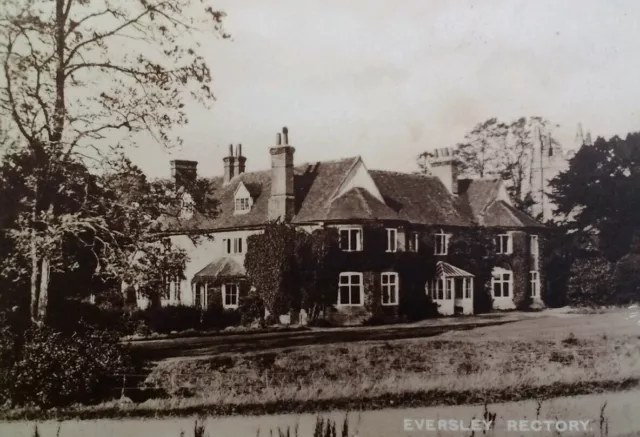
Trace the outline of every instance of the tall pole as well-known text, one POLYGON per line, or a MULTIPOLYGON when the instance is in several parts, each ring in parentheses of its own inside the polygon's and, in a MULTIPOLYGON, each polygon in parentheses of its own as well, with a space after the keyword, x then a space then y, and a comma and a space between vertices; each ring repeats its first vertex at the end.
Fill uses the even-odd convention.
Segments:
POLYGON ((544 142, 542 132, 539 125, 538 130, 540 145, 540 204, 541 212, 544 219, 544 166, 543 162, 544 158, 544 142))

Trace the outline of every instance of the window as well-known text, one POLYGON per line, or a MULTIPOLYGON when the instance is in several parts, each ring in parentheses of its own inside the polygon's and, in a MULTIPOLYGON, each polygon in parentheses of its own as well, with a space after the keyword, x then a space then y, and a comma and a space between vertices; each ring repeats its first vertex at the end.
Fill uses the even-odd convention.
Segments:
POLYGON ((539 272, 537 271, 531 271, 530 274, 530 296, 533 297, 538 297, 540 294, 540 283, 539 272))
POLYGON ((463 278, 463 280, 464 298, 471 298, 472 294, 472 278, 463 278))
POLYGON ((501 234, 496 236, 495 242, 496 248, 496 254, 512 254, 512 234, 501 234))
POLYGON ((445 293, 446 291, 446 298, 447 300, 451 300, 452 296, 452 290, 454 287, 454 279, 452 278, 450 278, 445 280, 445 284, 446 288, 445 293))
POLYGON ((530 235, 530 253, 535 256, 537 256, 539 252, 538 235, 530 235))
POLYGON ((206 288, 204 284, 197 284, 195 290, 194 303, 197 308, 201 308, 204 306, 205 292, 206 288))
POLYGON ((242 237, 235 237, 233 238, 223 238, 223 250, 225 254, 243 254, 243 241, 242 237))
POLYGON ((181 279, 176 276, 166 276, 164 286, 164 299, 170 300, 179 301, 181 294, 181 279))
POLYGON ((435 280, 434 287, 434 294, 433 299, 436 300, 443 300, 444 298, 444 289, 445 285, 443 277, 435 280))
POLYGON ((500 270, 495 272, 492 278, 493 297, 509 297, 511 292, 511 287, 512 277, 511 272, 500 270))
POLYGON ((413 252, 418 252, 419 248, 419 234, 418 232, 414 232, 410 234, 409 243, 409 250, 413 252))
POLYGON ((363 286, 362 273, 355 273, 348 272, 344 273, 341 273, 339 277, 339 287, 338 306, 361 306, 363 303, 363 286))
POLYGON ((223 308, 237 308, 239 299, 238 285, 234 283, 229 283, 224 285, 223 290, 223 308))
POLYGON ((382 273, 381 276, 382 300, 382 305, 398 305, 398 274, 394 272, 388 273, 382 273))
POLYGON ((435 244, 434 255, 447 255, 448 251, 448 244, 449 236, 442 231, 441 231, 435 235, 435 244))
POLYGON ((340 240, 339 242, 341 250, 349 252, 352 251, 362 251, 362 228, 343 228, 339 230, 340 240))
POLYGON ((235 211, 248 211, 250 208, 250 199, 248 198, 236 198, 235 201, 235 211))
POLYGON ((387 228, 387 247, 386 251, 389 252, 396 252, 397 250, 397 229, 393 228, 387 228))

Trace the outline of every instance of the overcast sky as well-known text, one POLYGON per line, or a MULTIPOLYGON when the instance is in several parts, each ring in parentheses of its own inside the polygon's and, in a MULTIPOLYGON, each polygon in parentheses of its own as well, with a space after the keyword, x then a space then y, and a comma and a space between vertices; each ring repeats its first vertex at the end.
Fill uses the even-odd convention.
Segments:
POLYGON ((486 0, 482 1, 368 0, 224 0, 215 5, 229 14, 225 25, 234 41, 205 41, 204 50, 214 77, 214 89, 218 100, 209 111, 196 106, 189 110, 190 126, 183 132, 185 146, 170 156, 155 146, 132 151, 132 158, 154 177, 169 174, 169 160, 179 158, 199 160, 199 173, 206 176, 222 173, 222 160, 229 143, 242 143, 247 159, 247 171, 265 169, 270 165, 268 150, 281 126, 288 126, 297 163, 361 155, 369 168, 415 171, 415 155, 424 150, 456 144, 473 125, 494 115, 506 121, 520 116, 541 115, 561 125, 556 134, 565 147, 573 147, 578 122, 595 136, 625 135, 629 131, 640 130, 640 2, 603 0, 547 1, 486 0))

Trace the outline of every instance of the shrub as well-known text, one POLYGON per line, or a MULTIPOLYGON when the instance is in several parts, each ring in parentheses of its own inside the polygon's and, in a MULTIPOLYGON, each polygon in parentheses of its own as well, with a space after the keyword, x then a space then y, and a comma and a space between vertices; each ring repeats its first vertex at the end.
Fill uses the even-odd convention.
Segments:
POLYGON ((256 291, 250 291, 247 295, 240 298, 239 306, 238 310, 241 316, 240 323, 243 325, 250 325, 257 321, 262 325, 264 324, 264 318, 265 310, 264 303, 256 291))
POLYGON ((66 299, 52 306, 50 310, 47 314, 47 325, 58 331, 72 333, 87 327, 126 334, 129 330, 128 322, 130 318, 125 311, 119 308, 107 307, 101 307, 95 304, 74 299, 66 299))
POLYGON ((126 348, 122 346, 117 335, 103 331, 98 331, 87 328, 81 333, 70 335, 44 327, 33 327, 26 331, 20 353, 5 371, 6 382, 4 396, 15 405, 35 405, 41 407, 61 407, 76 403, 93 403, 104 399, 117 384, 120 379, 118 375, 126 371, 128 361, 126 348))
POLYGON ((218 304, 214 304, 205 310, 202 314, 202 320, 200 326, 200 328, 204 330, 213 329, 223 329, 229 326, 235 326, 240 324, 241 314, 239 310, 231 309, 223 309, 222 305, 218 304))
POLYGON ((148 328, 152 331, 162 334, 166 334, 175 331, 184 331, 190 329, 196 329, 200 328, 201 311, 199 308, 181 305, 176 306, 152 307, 145 309, 142 316, 148 328))

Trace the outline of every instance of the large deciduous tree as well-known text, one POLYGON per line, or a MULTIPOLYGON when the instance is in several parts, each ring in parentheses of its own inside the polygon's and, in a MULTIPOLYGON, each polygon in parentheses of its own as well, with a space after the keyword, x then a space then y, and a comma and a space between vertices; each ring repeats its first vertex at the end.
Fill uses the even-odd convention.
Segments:
MULTIPOLYGON (((541 158, 539 153, 557 145, 551 134, 552 127, 549 121, 541 117, 522 117, 510 122, 503 122, 496 118, 491 118, 474 126, 472 130, 467 133, 463 142, 457 144, 458 156, 460 163, 461 177, 482 178, 501 178, 506 182, 506 186, 517 207, 527 213, 533 202, 532 191, 535 161, 541 158)), ((418 158, 423 171, 427 171, 430 152, 423 152, 418 158)))
MULTIPOLYGON (((101 162, 106 152, 127 144, 139 133, 169 147, 181 143, 172 128, 188 123, 184 107, 192 100, 206 105, 213 101, 210 70, 201 55, 195 33, 206 30, 227 39, 222 26, 224 14, 205 3, 186 0, 0 0, 0 54, 2 69, 0 76, 0 116, 10 122, 2 128, 19 147, 7 165, 18 165, 24 180, 14 180, 16 193, 20 193, 13 216, 13 241, 27 258, 32 320, 42 320, 46 307, 50 273, 56 267, 70 268, 75 265, 61 256, 67 253, 69 238, 82 246, 100 247, 96 254, 116 249, 114 230, 105 219, 109 212, 102 210, 106 205, 98 199, 102 190, 97 179, 86 171, 88 162, 101 162)), ((24 264, 8 263, 11 269, 24 264)))

